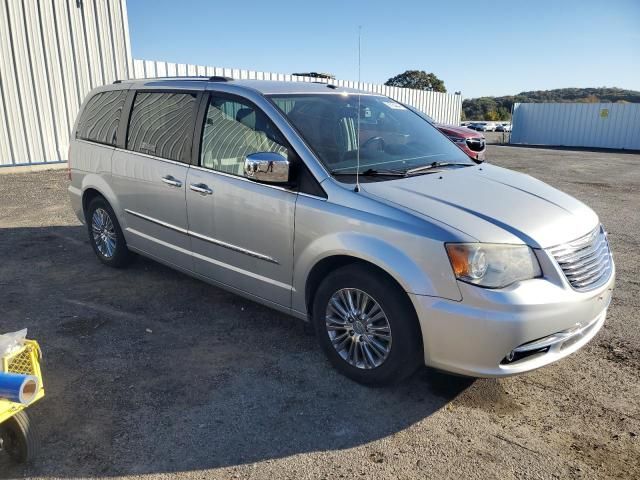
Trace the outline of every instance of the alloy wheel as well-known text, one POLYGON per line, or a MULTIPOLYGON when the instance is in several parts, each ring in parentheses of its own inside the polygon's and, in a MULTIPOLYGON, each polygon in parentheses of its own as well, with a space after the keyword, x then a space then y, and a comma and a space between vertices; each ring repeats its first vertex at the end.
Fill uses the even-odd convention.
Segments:
POLYGON ((99 252, 106 258, 112 258, 115 252, 116 246, 116 233, 113 221, 107 211, 102 208, 97 208, 92 215, 92 226, 91 224, 93 238, 99 252))
POLYGON ((361 369, 370 369, 378 367, 384 363, 391 350, 392 341, 391 328, 385 313, 377 301, 365 292, 355 288, 344 288, 335 292, 331 297, 327 306, 325 320, 326 330, 333 346, 340 357, 354 367, 361 369))

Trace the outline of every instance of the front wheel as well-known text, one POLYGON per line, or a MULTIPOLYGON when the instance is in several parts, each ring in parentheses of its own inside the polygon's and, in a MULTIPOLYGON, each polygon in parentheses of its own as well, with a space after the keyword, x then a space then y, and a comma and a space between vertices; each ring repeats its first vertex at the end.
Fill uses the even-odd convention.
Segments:
POLYGON ((13 416, 0 425, 0 449, 7 453, 12 460, 19 463, 24 463, 29 461, 36 456, 38 448, 38 437, 32 426, 26 411, 22 410, 13 416))
POLYGON ((319 342, 331 362, 338 371, 357 382, 372 385, 383 385, 395 383, 411 375, 417 367, 422 356, 422 341, 416 314, 406 294, 391 280, 371 267, 356 264, 346 266, 329 274, 321 283, 314 298, 312 319, 319 342))

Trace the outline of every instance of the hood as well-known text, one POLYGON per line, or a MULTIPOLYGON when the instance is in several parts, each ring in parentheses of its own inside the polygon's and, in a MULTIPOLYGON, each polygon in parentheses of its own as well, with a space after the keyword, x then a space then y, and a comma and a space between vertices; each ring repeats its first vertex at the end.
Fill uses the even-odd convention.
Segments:
POLYGON ((535 248, 547 248, 576 239, 594 229, 598 223, 598 217, 591 209, 576 199, 530 176, 491 165, 483 165, 445 170, 435 173, 383 182, 364 183, 360 186, 366 193, 410 210, 417 214, 437 220, 482 242, 499 243, 524 243, 535 248))
POLYGON ((484 136, 478 132, 465 127, 454 126, 448 125, 443 125, 437 124, 436 127, 437 128, 446 135, 450 135, 457 136, 463 138, 472 138, 477 137, 484 138, 484 136))

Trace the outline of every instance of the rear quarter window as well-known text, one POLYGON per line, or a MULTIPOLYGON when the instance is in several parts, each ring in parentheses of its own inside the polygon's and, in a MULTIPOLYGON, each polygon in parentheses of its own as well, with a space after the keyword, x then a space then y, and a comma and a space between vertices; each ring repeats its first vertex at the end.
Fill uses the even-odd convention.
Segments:
POLYGON ((97 142, 103 144, 115 146, 117 141, 117 131, 127 93, 127 90, 115 90, 96 94, 88 101, 79 119, 76 137, 80 139, 97 142))

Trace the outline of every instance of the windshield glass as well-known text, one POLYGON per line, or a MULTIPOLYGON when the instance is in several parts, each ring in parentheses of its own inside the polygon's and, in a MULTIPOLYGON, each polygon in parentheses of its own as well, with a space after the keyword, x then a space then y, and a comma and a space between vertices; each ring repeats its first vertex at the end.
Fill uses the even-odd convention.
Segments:
POLYGON ((427 121, 432 124, 436 123, 434 119, 425 113, 418 110, 413 107, 406 105, 405 105, 407 108, 427 121))
POLYGON ((363 94, 359 100, 357 94, 294 94, 290 95, 273 95, 269 98, 281 109, 326 167, 334 174, 347 174, 356 172, 358 150, 360 158, 360 173, 373 170, 402 172, 435 163, 464 164, 473 165, 472 161, 456 146, 426 120, 403 105, 387 97, 363 94), (359 103, 360 136, 358 141, 358 107, 359 103))

